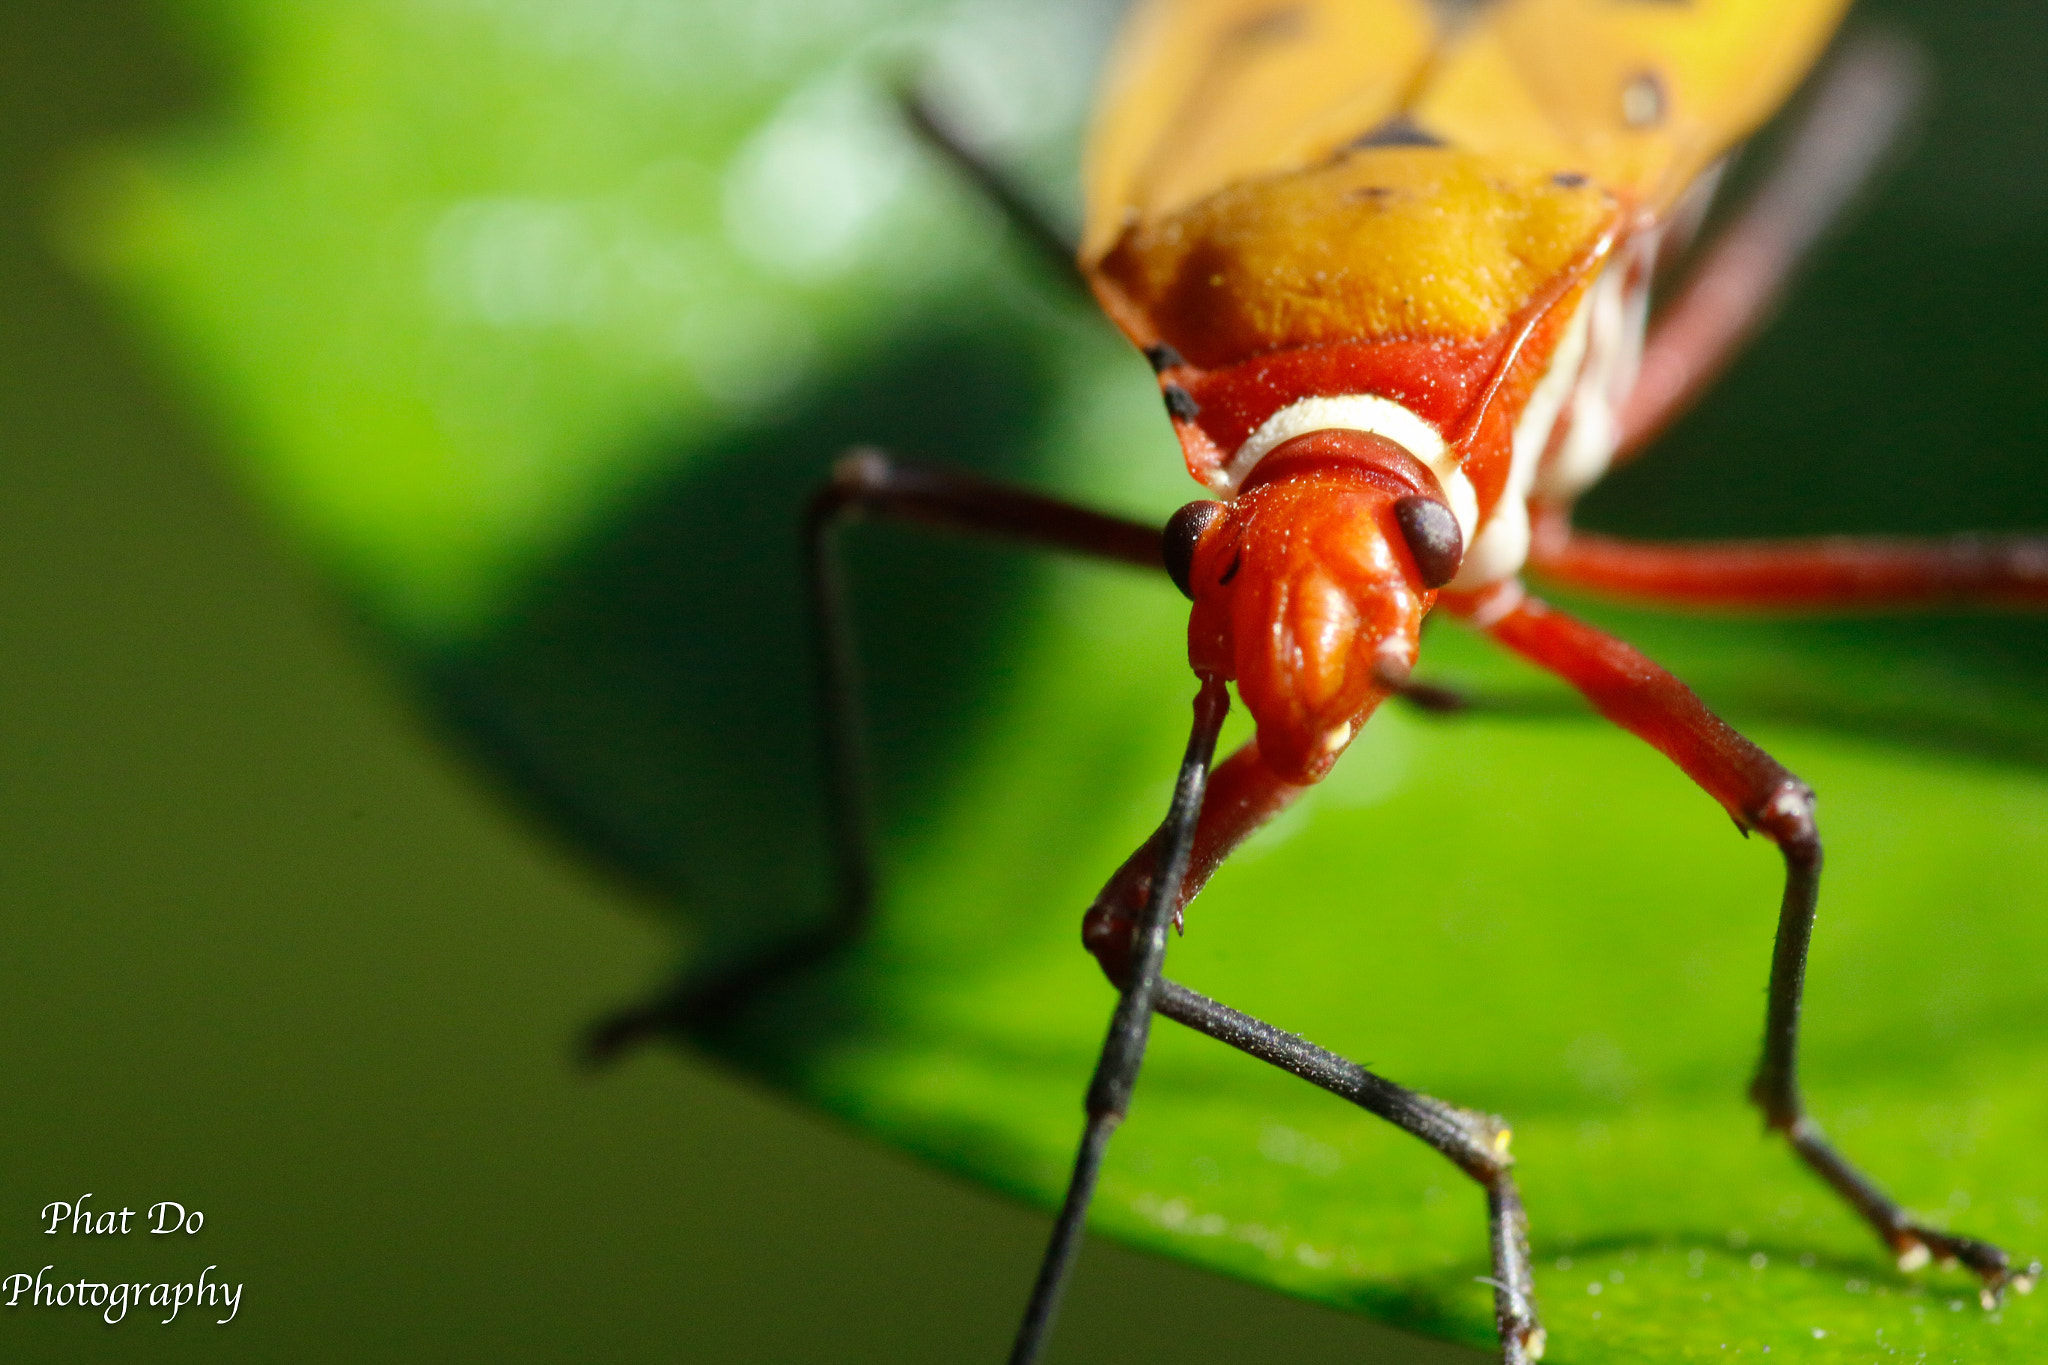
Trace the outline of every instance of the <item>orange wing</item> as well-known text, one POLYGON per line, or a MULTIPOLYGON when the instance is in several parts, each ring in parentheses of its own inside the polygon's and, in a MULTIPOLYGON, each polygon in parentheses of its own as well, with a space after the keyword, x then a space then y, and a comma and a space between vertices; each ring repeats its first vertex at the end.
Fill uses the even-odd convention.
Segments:
POLYGON ((1141 0, 1111 62, 1090 144, 1082 260, 1093 265, 1128 227, 1176 213, 1235 183, 1315 165, 1376 128, 1433 136, 1460 150, 1510 161, 1529 171, 1573 171, 1655 212, 1666 208, 1698 173, 1770 114, 1817 56, 1846 8, 1845 0, 1267 0, 1141 0))
POLYGON ((1139 0, 1112 57, 1091 136, 1084 178, 1087 206, 1081 255, 1085 263, 1100 258, 1126 226, 1176 212, 1235 182, 1311 165, 1399 111, 1443 34, 1423 0, 1139 0))

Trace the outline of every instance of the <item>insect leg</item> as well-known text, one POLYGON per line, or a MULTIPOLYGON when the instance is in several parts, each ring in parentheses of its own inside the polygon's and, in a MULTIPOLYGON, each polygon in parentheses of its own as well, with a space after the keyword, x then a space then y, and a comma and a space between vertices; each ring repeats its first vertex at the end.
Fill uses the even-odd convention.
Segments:
POLYGON ((1071 232, 1055 226, 1017 185, 959 133, 916 84, 907 84, 898 90, 898 101, 906 121, 923 140, 942 155, 1000 211, 1017 233, 1055 274, 1085 299, 1093 296, 1076 263, 1077 245, 1071 232))
POLYGON ((697 980, 598 1022, 586 1036, 582 1052, 587 1063, 604 1063, 628 1047, 669 1029, 689 1030, 717 1023, 772 983, 827 960, 863 931, 872 910, 873 876, 870 864, 857 672, 836 540, 837 529, 852 516, 874 516, 919 522, 1157 570, 1161 568, 1160 529, 956 471, 904 461, 875 449, 858 449, 842 457, 807 508, 802 531, 821 707, 821 734, 835 891, 827 922, 704 980, 697 980))
POLYGON ((1675 300, 1655 318, 1635 385, 1621 413, 1617 461, 1635 453, 1694 402, 1744 342, 1768 319, 1786 282, 1818 238, 1836 220, 1898 138, 1922 85, 1918 53, 1901 40, 1867 35, 1848 43, 1822 74, 1818 90, 1764 184, 1706 250, 1675 300))
POLYGON ((1129 967, 1085 1101, 1087 1119, 1071 1179, 1011 1352, 1011 1365, 1033 1365, 1048 1338, 1073 1261, 1108 1141, 1127 1111, 1148 1040, 1150 1019, 1158 1000, 1168 929, 1175 915, 1194 850, 1197 827, 1215 744, 1229 705, 1229 690, 1220 678, 1204 677, 1194 705, 1195 719, 1165 824, 1161 829, 1146 902, 1130 947, 1129 967))
MULTIPOLYGON (((1516 1365, 1540 1355, 1542 1334, 1535 1318, 1526 1240, 1526 1219, 1508 1171, 1507 1130, 1496 1120, 1402 1089, 1319 1047, 1170 982, 1162 982, 1158 1011, 1185 1025, 1286 1069, 1362 1106, 1436 1147, 1488 1189, 1495 1262, 1496 1313, 1506 1362, 1516 1365)), ((1231 851, 1308 789, 1284 782, 1263 762, 1254 740, 1217 765, 1210 779, 1187 871, 1173 904, 1175 913, 1195 896, 1231 851)), ((1123 864, 1097 897, 1084 923, 1084 940, 1113 983, 1122 986, 1133 978, 1132 950, 1143 908, 1151 905, 1158 848, 1169 833, 1164 826, 1123 864)))
POLYGON ((1798 1155, 1865 1218, 1908 1270, 1933 1259, 1962 1262, 1982 1278, 1982 1302, 1992 1308, 2008 1285, 2026 1292, 2042 1271, 2038 1262, 2016 1269, 2004 1251, 1987 1243, 1934 1230, 1914 1220, 1832 1148, 1803 1107, 1796 1076, 1799 1013, 1823 859, 1810 788, 1716 716, 1687 687, 1633 648, 1530 597, 1515 603, 1512 583, 1488 598, 1458 604, 1506 647, 1571 683, 1605 716, 1661 751, 1728 811, 1741 829, 1761 831, 1779 847, 1788 870, 1772 962, 1763 1053, 1749 1096, 1763 1111, 1767 1127, 1784 1133, 1798 1155))
POLYGON ((1544 1338, 1535 1310, 1526 1216, 1510 1173, 1509 1130, 1499 1118, 1459 1108, 1393 1083, 1326 1049, 1170 981, 1162 981, 1157 1009, 1162 1015, 1319 1086, 1419 1138, 1453 1162, 1487 1191, 1492 1249, 1496 1323, 1506 1365, 1520 1365, 1541 1357, 1544 1338))
POLYGON ((1659 544, 1577 533, 1554 514, 1540 526, 1531 549, 1530 566, 1552 582, 1666 604, 1746 609, 1817 610, 1986 605, 2048 608, 2048 537, 1977 536, 1919 539, 1832 537, 1797 540, 1659 544))

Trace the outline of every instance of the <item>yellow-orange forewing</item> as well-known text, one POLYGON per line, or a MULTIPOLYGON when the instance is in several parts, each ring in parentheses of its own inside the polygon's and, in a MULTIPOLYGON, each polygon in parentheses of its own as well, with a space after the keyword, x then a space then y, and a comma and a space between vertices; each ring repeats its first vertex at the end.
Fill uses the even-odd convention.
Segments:
POLYGON ((1660 212, 1703 169, 1771 112, 1814 59, 1848 0, 1490 0, 1140 0, 1110 65, 1090 143, 1082 259, 1093 265, 1129 227, 1178 212, 1235 183, 1312 166, 1377 129, 1408 126, 1463 151, 1512 162, 1529 171, 1578 172, 1633 204, 1660 212))

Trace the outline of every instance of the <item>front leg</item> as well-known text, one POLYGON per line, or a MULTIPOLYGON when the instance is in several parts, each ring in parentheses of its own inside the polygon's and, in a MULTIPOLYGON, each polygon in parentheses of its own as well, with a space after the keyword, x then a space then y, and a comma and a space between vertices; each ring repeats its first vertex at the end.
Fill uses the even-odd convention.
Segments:
POLYGON ((1310 1041, 1164 979, 1156 1008, 1164 1016, 1308 1081, 1421 1139, 1455 1164, 1486 1191, 1492 1259, 1495 1321, 1503 1365, 1532 1365, 1544 1355, 1546 1337, 1536 1311, 1527 1217, 1511 1173, 1510 1130, 1500 1118, 1458 1107, 1396 1084, 1310 1041))
POLYGON ((1448 605, 1510 649, 1571 683, 1607 718, 1658 748, 1726 809, 1741 829, 1761 832, 1779 846, 1787 871, 1771 970, 1763 1054, 1750 1093, 1770 1128, 1784 1133, 1798 1155, 1862 1215, 1908 1270, 1934 1259, 1965 1264, 1981 1278, 1983 1305, 1993 1308, 2007 1287, 2027 1293, 2042 1270, 2038 1262, 2016 1268, 2003 1250, 1975 1239, 1950 1235, 1920 1224, 1833 1149, 1804 1109, 1797 1082, 1798 1025, 1823 857, 1810 788, 1720 719, 1675 677, 1628 645, 1522 594, 1520 585, 1512 582, 1448 605))
MULTIPOLYGON (((1545 1337, 1536 1312, 1526 1216, 1513 1176, 1507 1125, 1497 1117, 1458 1107, 1402 1086, 1297 1036, 1161 977, 1153 1007, 1164 1016, 1299 1077, 1395 1125, 1445 1156, 1486 1191, 1492 1259, 1496 1325, 1503 1365, 1528 1365, 1542 1357, 1545 1337)), ((1127 860, 1101 891, 1084 921, 1083 940, 1113 983, 1126 993, 1143 964, 1137 960, 1148 912, 1163 908, 1175 913, 1196 895, 1231 852, 1308 790, 1284 781, 1263 761, 1255 740, 1218 765, 1210 777, 1186 865, 1166 903, 1159 902, 1155 873, 1172 828, 1165 825, 1127 860)))
POLYGON ((820 702, 820 731, 835 892, 824 921, 810 930, 601 1020, 587 1032, 581 1051, 586 1064, 599 1065, 664 1032, 715 1028, 772 985, 830 960, 862 933, 871 917, 874 897, 857 662, 836 539, 846 521, 866 517, 904 521, 1160 572, 1161 531, 1151 526, 959 471, 903 460, 875 448, 857 448, 841 458, 808 505, 801 529, 820 702))

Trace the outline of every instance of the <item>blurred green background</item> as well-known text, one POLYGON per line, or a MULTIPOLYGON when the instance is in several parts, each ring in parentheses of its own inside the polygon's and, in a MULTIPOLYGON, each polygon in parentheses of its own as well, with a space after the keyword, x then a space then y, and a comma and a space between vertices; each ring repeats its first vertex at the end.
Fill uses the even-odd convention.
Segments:
MULTIPOLYGON (((0 1267, 190 1272, 211 1261, 250 1287, 233 1328, 0 1314, 33 1355, 240 1350, 254 1357, 993 1358, 1008 1334, 1044 1221, 918 1170, 675 1049, 593 1081, 569 1073, 569 1042, 595 1014, 817 913, 816 809, 787 537, 795 501, 846 441, 880 439, 1157 516, 1188 495, 1141 364, 1009 245, 997 223, 899 134, 876 92, 889 73, 923 65, 1054 210, 1071 210, 1072 141, 1111 5, 490 0, 114 3, 10 5, 2 18, 6 248, 0 866, 11 932, 0 998, 16 1041, 0 1267), (102 1202, 175 1198, 208 1211, 202 1263, 146 1243, 90 1253, 36 1234, 35 1207, 92 1189, 102 1202)), ((1176 961, 1203 983, 1449 1095, 1516 1115, 1560 1359, 1688 1358, 1702 1263, 1747 1343, 1848 1360, 1805 1328, 1835 1312, 1977 1358, 2027 1359, 2039 1314, 1954 1328, 1773 1150, 1737 1102, 1767 946, 1772 867, 1651 757, 1581 718, 1440 729, 1388 715, 1323 799, 1216 887, 1176 961), (1273 951, 1261 927, 1274 906, 1346 952, 1273 951), (1504 960, 1532 968, 1474 1012, 1463 994, 1504 960), (1636 1335, 1595 1356, 1600 1307, 1636 1335), (1751 1274, 1749 1241, 1805 1266, 1751 1274), (1358 915, 1359 865, 1384 903, 1358 915)), ((713 1043, 719 1054, 955 1167, 1042 1198, 1054 1182, 1107 994, 1073 943, 1073 908, 1156 814, 1183 716, 1175 599, 1156 585, 885 533, 859 541, 891 906, 882 934, 838 971, 795 985, 713 1043)), ((2003 1237, 2039 1238, 2043 1043, 2044 631, 2008 618, 1763 625, 1607 612, 1818 783, 1835 870, 1814 977, 1816 1098, 1917 1199, 2003 1237)), ((2024 5, 1887 11, 1934 51, 1938 94, 1920 139, 1720 395, 1588 508, 1596 524, 1663 535, 2047 524, 2045 32, 2024 5)), ((1301 1089, 1168 1037, 1106 1186, 1104 1218, 1128 1235, 1467 1340, 1485 1330, 1475 1198, 1447 1201, 1432 1159, 1301 1089), (1197 1209, 1259 1236, 1202 1240, 1197 1209)), ((1093 1243, 1056 1351, 1065 1359, 1421 1358, 1444 1349, 1093 1243)), ((1532 681, 1445 634, 1428 646, 1441 672, 1508 690, 1532 681)))

